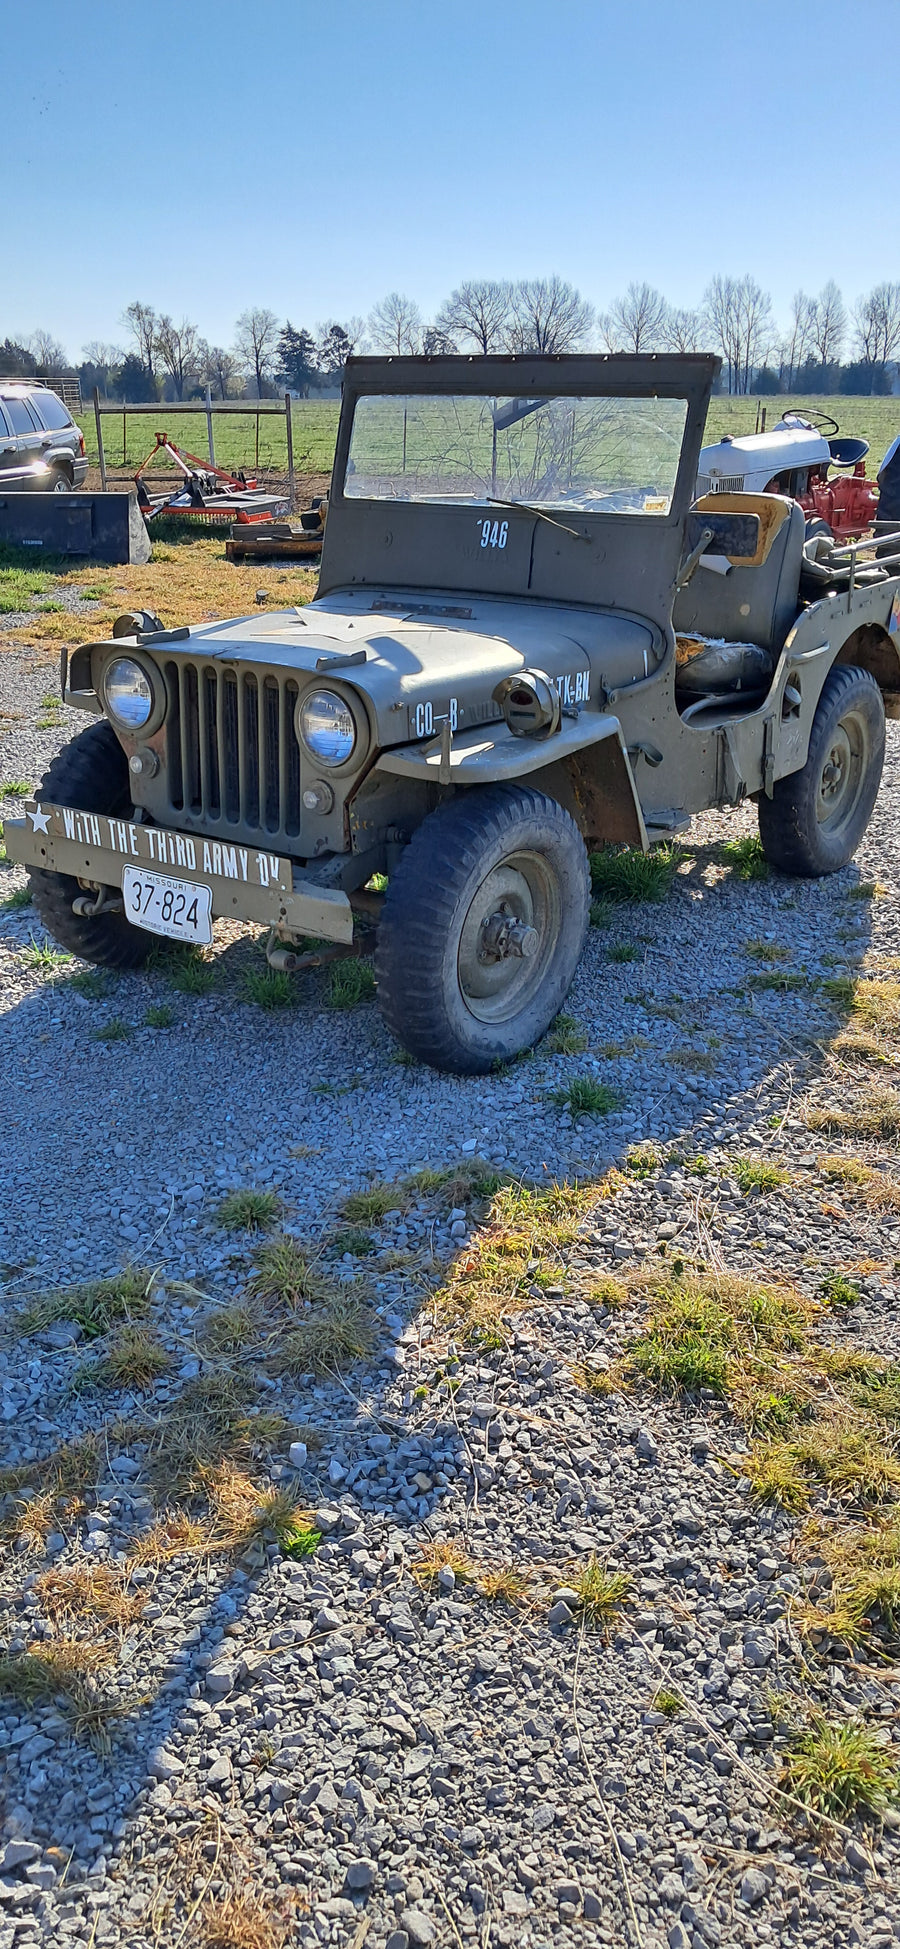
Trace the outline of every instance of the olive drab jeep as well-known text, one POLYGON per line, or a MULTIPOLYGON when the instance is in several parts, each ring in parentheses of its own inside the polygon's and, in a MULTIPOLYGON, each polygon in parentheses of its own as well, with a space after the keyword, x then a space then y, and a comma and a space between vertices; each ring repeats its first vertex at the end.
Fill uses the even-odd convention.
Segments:
POLYGON ((64 701, 96 719, 57 756, 23 821, 6 824, 8 856, 29 866, 35 902, 47 930, 79 957, 120 968, 140 966, 157 935, 206 944, 218 915, 267 924, 274 965, 303 965, 310 937, 352 950, 355 922, 377 923, 375 962, 379 1003, 390 1028, 415 1056, 442 1069, 475 1073, 535 1042, 564 1001, 584 946, 589 910, 588 848, 668 840, 702 809, 756 800, 763 848, 780 871, 817 876, 845 865, 864 835, 880 781, 886 715, 900 715, 900 534, 865 566, 860 546, 824 548, 794 501, 774 494, 695 495, 698 457, 718 361, 709 355, 354 358, 347 366, 318 595, 307 607, 178 629, 135 615, 63 660, 64 701))

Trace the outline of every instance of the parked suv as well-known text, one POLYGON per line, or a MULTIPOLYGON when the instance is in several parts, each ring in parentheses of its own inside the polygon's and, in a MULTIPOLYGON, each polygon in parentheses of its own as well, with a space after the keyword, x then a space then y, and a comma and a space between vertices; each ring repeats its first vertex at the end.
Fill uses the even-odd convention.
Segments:
POLYGON ((17 492, 28 490, 66 492, 83 486, 87 471, 84 438, 59 396, 43 385, 0 380, 0 487, 17 492))

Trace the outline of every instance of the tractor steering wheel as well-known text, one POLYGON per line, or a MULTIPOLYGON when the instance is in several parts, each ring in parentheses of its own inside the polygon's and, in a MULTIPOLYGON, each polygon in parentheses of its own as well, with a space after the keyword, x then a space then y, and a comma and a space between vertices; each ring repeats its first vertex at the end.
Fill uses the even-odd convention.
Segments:
MULTIPOLYGON (((825 412, 803 409, 802 413, 798 408, 793 416, 801 419, 807 422, 817 430, 826 435, 828 428, 834 436, 839 432, 838 422, 825 412)), ((792 409, 788 409, 785 418, 789 420, 792 416, 792 409)))

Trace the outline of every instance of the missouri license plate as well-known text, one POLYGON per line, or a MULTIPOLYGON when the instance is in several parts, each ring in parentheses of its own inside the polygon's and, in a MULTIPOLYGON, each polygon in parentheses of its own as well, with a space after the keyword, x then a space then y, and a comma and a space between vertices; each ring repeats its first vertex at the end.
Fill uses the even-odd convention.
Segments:
POLYGON ((122 888, 126 915, 130 921, 144 929, 177 940, 197 944, 209 944, 212 939, 211 905, 212 893, 211 887, 160 875, 129 866, 123 870, 122 888))

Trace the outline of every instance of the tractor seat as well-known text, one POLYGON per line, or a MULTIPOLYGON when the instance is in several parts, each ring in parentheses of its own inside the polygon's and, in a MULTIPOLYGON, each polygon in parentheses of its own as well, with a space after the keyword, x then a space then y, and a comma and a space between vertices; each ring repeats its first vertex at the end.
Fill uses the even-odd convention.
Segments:
POLYGON ((800 608, 800 578, 805 532, 804 513, 797 503, 782 495, 733 493, 706 495, 693 504, 692 515, 757 517, 752 529, 735 522, 735 540, 742 549, 753 540, 753 553, 731 552, 726 535, 720 544, 730 566, 724 575, 700 562, 687 585, 676 594, 672 622, 677 635, 702 637, 757 646, 778 655, 800 608))

